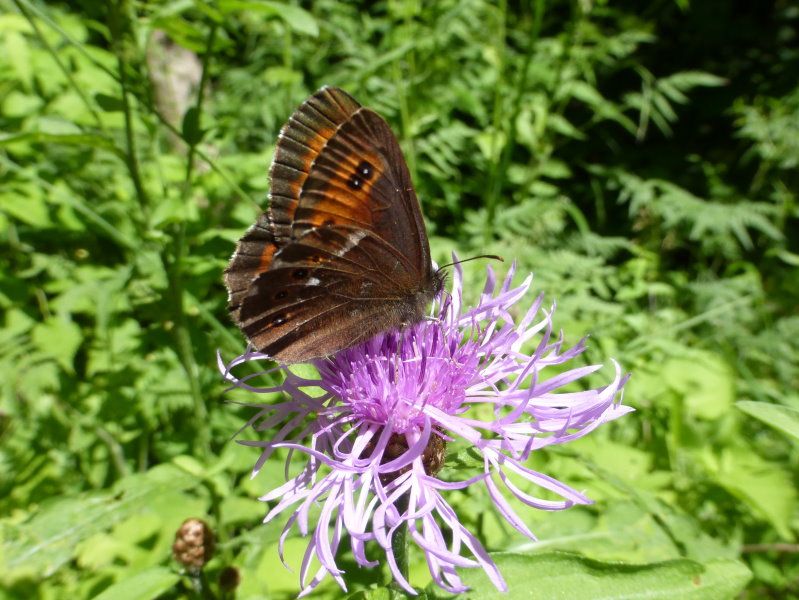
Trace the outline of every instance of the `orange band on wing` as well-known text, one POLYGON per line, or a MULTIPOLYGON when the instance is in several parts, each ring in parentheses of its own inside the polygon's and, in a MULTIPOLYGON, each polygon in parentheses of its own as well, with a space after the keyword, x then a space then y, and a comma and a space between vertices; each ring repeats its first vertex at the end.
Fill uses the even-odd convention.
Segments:
POLYGON ((260 263, 258 268, 258 272, 261 273, 266 271, 270 268, 277 246, 274 244, 267 244, 264 248, 262 253, 260 257, 260 263))

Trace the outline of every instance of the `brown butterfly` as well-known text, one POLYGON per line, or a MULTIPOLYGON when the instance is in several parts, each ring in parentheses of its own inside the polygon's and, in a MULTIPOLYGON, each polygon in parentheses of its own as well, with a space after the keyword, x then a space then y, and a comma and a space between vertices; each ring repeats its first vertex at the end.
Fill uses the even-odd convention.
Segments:
POLYGON ((383 331, 399 328, 423 320, 426 306, 443 288, 443 274, 433 268, 424 222, 400 146, 385 120, 372 110, 365 108, 340 88, 324 87, 305 101, 289 119, 280 132, 270 172, 271 187, 269 207, 240 240, 225 274, 232 317, 255 348, 282 363, 295 363, 326 356, 366 340, 383 331))

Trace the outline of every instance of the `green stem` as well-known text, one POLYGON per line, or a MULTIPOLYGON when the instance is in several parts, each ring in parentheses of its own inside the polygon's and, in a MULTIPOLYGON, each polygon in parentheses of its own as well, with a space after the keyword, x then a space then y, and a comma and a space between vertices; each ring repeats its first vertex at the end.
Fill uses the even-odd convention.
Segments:
MULTIPOLYGON (((209 452, 210 436, 207 419, 207 411, 199 381, 199 373, 186 317, 183 284, 183 266, 186 250, 186 222, 181 220, 174 238, 174 254, 172 260, 164 253, 163 258, 170 285, 173 307, 177 348, 180 360, 188 379, 194 410, 196 424, 195 451, 203 457, 209 452)), ((204 102, 209 75, 209 67, 218 28, 216 23, 211 23, 206 42, 206 49, 202 61, 202 72, 195 105, 197 128, 201 127, 204 102)), ((194 164, 198 142, 194 141, 188 147, 185 176, 181 192, 181 197, 184 205, 190 201, 194 171, 194 164)))
MULTIPOLYGON (((500 22, 495 44, 498 66, 496 75, 497 79, 494 90, 494 99, 492 127, 491 154, 490 158, 491 162, 488 181, 488 193, 486 198, 487 220, 488 227, 484 229, 485 240, 486 244, 493 239, 495 225, 496 207, 501 187, 499 179, 500 157, 502 149, 500 145, 502 133, 504 89, 501 83, 504 78, 505 64, 506 38, 507 0, 500 0, 499 8, 500 22)), ((504 143, 507 147, 508 140, 504 143)))
MULTIPOLYGON (((526 88, 528 75, 537 42, 539 38, 547 0, 535 0, 532 26, 524 61, 518 74, 512 106, 507 123, 508 135, 502 148, 497 147, 501 133, 503 116, 501 86, 497 85, 494 109, 494 135, 492 148, 493 160, 489 176, 489 183, 486 203, 489 228, 485 229, 486 242, 490 242, 494 234, 495 216, 516 136, 516 123, 526 88)), ((500 65, 498 76, 501 80, 505 67, 505 26, 507 3, 503 0, 500 8, 502 15, 501 46, 498 50, 500 65)))
POLYGON ((211 589, 204 571, 202 569, 197 571, 189 571, 188 574, 191 584, 194 597, 200 600, 216 600, 216 596, 211 589))
MULTIPOLYGON (((201 67, 201 79, 199 85, 195 107, 197 114, 196 118, 198 127, 199 128, 202 122, 202 114, 204 106, 204 99, 209 77, 209 66, 218 29, 217 23, 212 23, 208 33, 206 44, 206 50, 203 56, 201 67)), ((187 198, 190 191, 193 174, 193 166, 194 160, 197 150, 197 143, 191 143, 188 151, 185 176, 184 180, 183 197, 187 198)))
MULTIPOLYGON (((391 542, 392 552, 395 558, 400 574, 404 577, 406 581, 409 579, 409 552, 408 529, 406 525, 402 525, 395 532, 391 542)), ((396 507, 401 515, 407 510, 408 502, 408 496, 406 494, 397 500, 396 507)), ((408 594, 394 581, 392 581, 391 587, 404 595, 408 594)))
POLYGON ((124 45, 125 41, 129 36, 124 34, 122 28, 122 13, 121 8, 125 0, 109 3, 109 28, 113 42, 113 49, 117 59, 121 97, 125 126, 126 150, 126 163, 136 194, 143 218, 142 228, 146 231, 146 225, 149 221, 149 198, 142 182, 138 160, 132 110, 128 90, 129 86, 124 45))
POLYGON ((123 447, 104 427, 97 427, 95 430, 96 435, 106 444, 113 464, 117 472, 118 477, 121 478, 129 474, 129 470, 126 459, 123 447))
MULTIPOLYGON (((394 66, 394 75, 399 102, 402 133, 405 145, 405 155, 410 173, 412 182, 417 183, 417 163, 411 123, 411 114, 407 87, 401 71, 399 63, 395 61, 394 66)), ((409 81, 412 78, 406 77, 409 81)))

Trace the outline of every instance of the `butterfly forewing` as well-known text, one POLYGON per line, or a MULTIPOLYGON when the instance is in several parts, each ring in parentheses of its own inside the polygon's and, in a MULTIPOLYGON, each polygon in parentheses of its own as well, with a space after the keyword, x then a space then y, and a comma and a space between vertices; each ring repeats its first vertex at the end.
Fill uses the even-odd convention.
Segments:
POLYGON ((243 237, 226 272, 232 315, 254 347, 282 362, 298 362, 331 354, 386 330, 421 320, 425 304, 441 289, 441 277, 433 271, 422 217, 399 146, 386 122, 374 112, 363 108, 342 90, 325 87, 306 101, 292 116, 281 132, 271 170, 270 208, 243 237))

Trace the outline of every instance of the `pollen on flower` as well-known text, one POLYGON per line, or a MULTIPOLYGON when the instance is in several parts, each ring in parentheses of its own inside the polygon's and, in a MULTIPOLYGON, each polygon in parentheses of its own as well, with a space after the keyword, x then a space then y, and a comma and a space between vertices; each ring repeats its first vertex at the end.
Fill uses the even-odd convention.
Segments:
POLYGON ((345 541, 359 566, 376 567, 379 563, 366 555, 367 544, 381 547, 395 581, 410 594, 416 594, 398 566, 391 541, 399 528, 405 528, 410 540, 424 552, 433 582, 450 593, 466 592, 457 568, 481 568, 499 590, 508 590, 507 584, 477 537, 462 523, 445 497, 449 492, 482 485, 502 518, 523 536, 535 537, 507 498, 515 498, 522 506, 555 511, 591 501, 583 494, 545 474, 534 471, 526 463, 532 452, 550 445, 568 443, 633 410, 621 404, 621 392, 627 378, 614 360, 615 374, 601 387, 574 392, 562 388, 599 370, 602 365, 569 365, 586 349, 583 341, 565 348, 562 335, 553 335, 553 307, 545 309, 540 295, 516 318, 518 305, 527 296, 532 277, 513 288, 513 266, 500 286, 490 271, 476 307, 462 307, 461 271, 456 265, 450 294, 441 294, 434 303, 433 318, 402 330, 383 333, 364 343, 314 363, 320 376, 309 380, 285 368, 283 384, 259 389, 231 372, 240 364, 269 358, 252 351, 219 367, 232 385, 258 393, 284 392, 285 400, 258 405, 261 409, 248 423, 256 433, 269 431, 268 439, 240 440, 242 444, 262 448, 253 471, 255 475, 278 448, 308 456, 304 466, 285 483, 260 498, 271 505, 265 522, 289 513, 279 548, 295 524, 303 536, 312 533, 299 576, 304 596, 328 576, 347 589, 335 557, 345 541), (456 481, 440 479, 449 441, 464 441, 483 458, 483 467, 467 479, 456 481), (322 389, 322 396, 306 393, 311 386, 322 389), (310 520, 314 505, 320 508, 316 522, 310 520), (311 572, 314 557, 320 566, 311 572))

